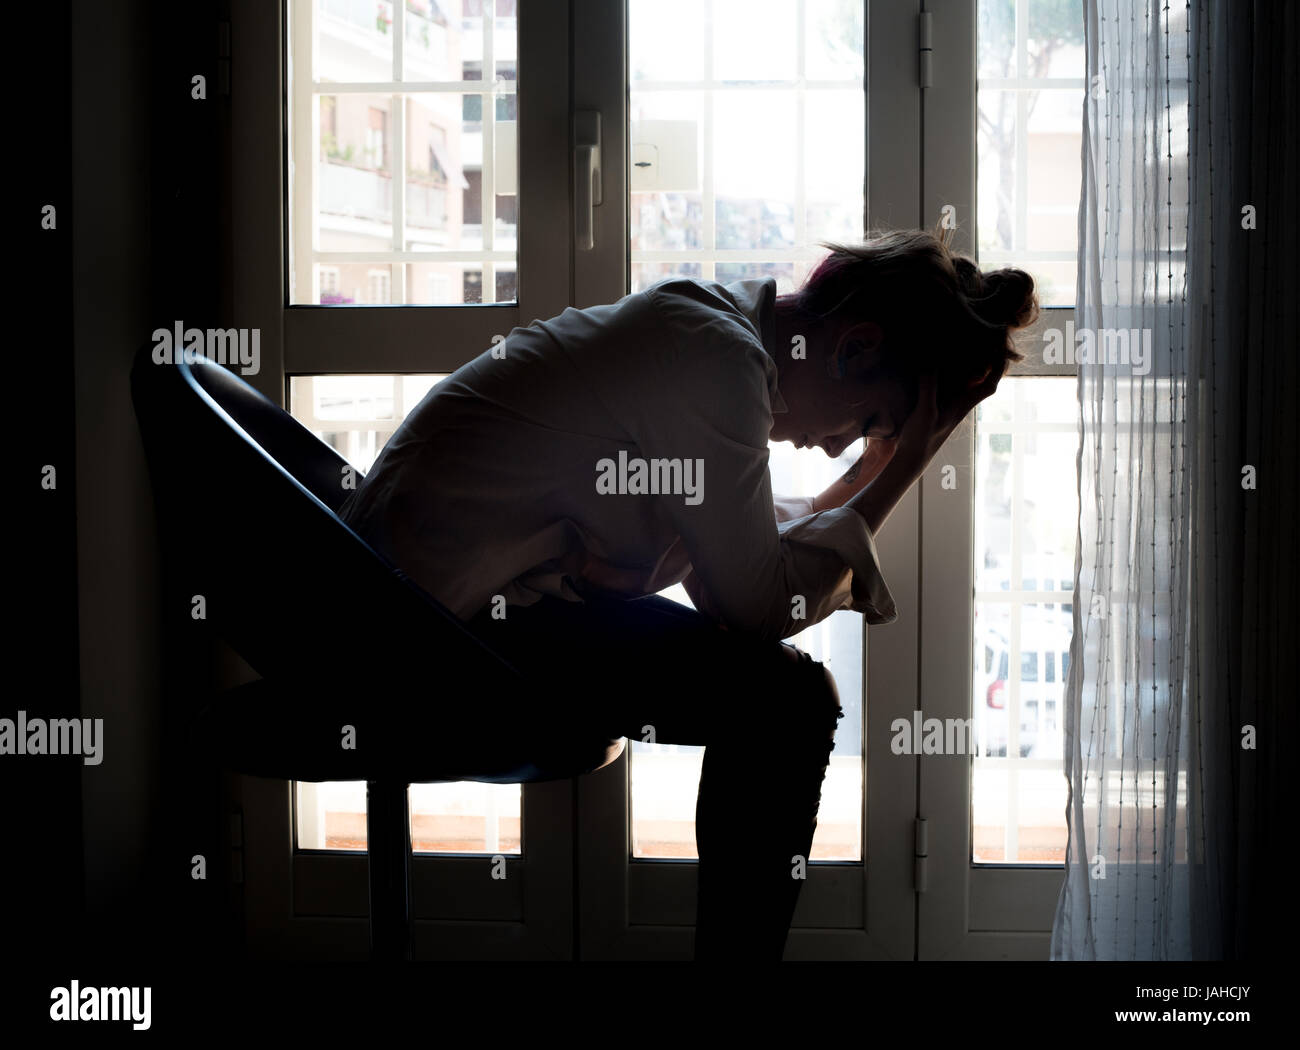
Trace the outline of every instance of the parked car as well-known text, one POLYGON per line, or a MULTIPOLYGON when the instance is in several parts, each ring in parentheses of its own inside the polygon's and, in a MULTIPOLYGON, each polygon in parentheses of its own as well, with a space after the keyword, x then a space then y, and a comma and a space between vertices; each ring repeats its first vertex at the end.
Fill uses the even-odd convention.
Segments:
MULTIPOLYGON (((1068 671, 1071 630, 1066 623, 1033 621, 1022 624, 1020 641, 1019 682, 1019 731, 1018 750, 1021 757, 1052 757, 1058 755, 1061 743, 1061 714, 1065 677, 1068 671)), ((985 628, 981 633, 977 650, 972 705, 975 732, 982 756, 1006 756, 1009 742, 1010 672, 1010 640, 1002 626, 985 628)))

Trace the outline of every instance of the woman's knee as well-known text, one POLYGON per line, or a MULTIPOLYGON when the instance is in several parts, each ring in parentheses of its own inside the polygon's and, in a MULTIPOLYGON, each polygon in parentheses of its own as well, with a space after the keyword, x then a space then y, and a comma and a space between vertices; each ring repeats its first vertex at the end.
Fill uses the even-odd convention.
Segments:
POLYGON ((817 731, 828 730, 832 737, 840 719, 844 714, 834 678, 828 668, 820 662, 812 659, 810 655, 784 643, 782 647, 794 677, 794 689, 797 709, 808 718, 812 727, 817 731))

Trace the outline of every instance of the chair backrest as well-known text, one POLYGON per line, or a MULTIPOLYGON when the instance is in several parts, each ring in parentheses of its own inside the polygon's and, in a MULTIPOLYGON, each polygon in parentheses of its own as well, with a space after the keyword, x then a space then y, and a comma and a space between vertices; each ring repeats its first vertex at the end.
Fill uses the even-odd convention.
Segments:
POLYGON ((336 513, 348 491, 342 486, 345 459, 234 373, 206 358, 157 365, 150 344, 138 351, 131 375, 132 396, 152 476, 164 554, 184 581, 187 594, 203 594, 209 621, 221 636, 264 677, 341 686, 363 684, 374 671, 371 661, 383 661, 390 680, 404 667, 427 683, 438 674, 438 660, 451 660, 486 689, 518 683, 518 672, 469 633, 452 613, 407 578, 351 530, 336 513))

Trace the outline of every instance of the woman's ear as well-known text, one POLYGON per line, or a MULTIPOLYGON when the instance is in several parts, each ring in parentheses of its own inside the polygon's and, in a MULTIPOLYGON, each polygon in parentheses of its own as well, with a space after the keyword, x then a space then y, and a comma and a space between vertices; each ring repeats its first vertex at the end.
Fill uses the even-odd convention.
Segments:
POLYGON ((878 395, 879 382, 886 373, 883 331, 876 322, 866 321, 852 326, 841 333, 828 363, 828 371, 835 380, 837 400, 846 407, 858 407, 878 395))
POLYGON ((827 359, 826 365, 828 374, 835 379, 858 376, 872 371, 878 367, 883 348, 883 334, 879 325, 872 321, 863 321, 841 331, 827 359))

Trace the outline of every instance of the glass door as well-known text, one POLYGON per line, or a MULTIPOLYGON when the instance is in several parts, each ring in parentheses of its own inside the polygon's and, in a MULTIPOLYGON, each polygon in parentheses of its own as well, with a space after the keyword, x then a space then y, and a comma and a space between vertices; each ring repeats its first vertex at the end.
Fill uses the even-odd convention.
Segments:
MULTIPOLYGON (((262 331, 258 386, 364 473, 407 413, 433 385, 522 323, 561 312, 572 299, 567 260, 570 248, 567 142, 552 131, 568 121, 569 11, 564 0, 286 0, 281 5, 238 0, 232 6, 232 240, 234 312, 262 331)), ((572 840, 573 782, 532 785, 432 784, 411 786, 412 886, 416 958, 570 958, 573 954, 572 840)), ((290 784, 239 778, 237 844, 244 866, 244 898, 257 955, 365 956, 368 947, 365 784, 290 784)), ((430 671, 434 696, 457 684, 454 666, 430 671)), ((262 542, 293 543, 269 530, 262 542)))
MULTIPOLYGON (((868 100, 876 90, 882 98, 916 97, 915 71, 881 62, 866 84, 867 47, 886 49, 913 41, 914 22, 896 12, 868 14, 861 0, 678 0, 628 0, 627 7, 579 1, 575 47, 575 108, 601 114, 601 189, 592 249, 575 253, 578 303, 609 302, 672 274, 726 282, 771 275, 779 293, 794 291, 824 252, 817 242, 861 240, 870 203, 867 174, 868 100), (598 39, 609 42, 604 52, 586 52, 598 39)), ((787 958, 908 957, 912 955, 910 864, 914 775, 895 764, 870 761, 867 740, 884 740, 892 706, 908 708, 890 678, 896 671, 872 666, 862 617, 842 611, 791 639, 833 671, 845 711, 826 779, 809 871, 787 946, 787 958)), ((582 953, 584 958, 690 958, 693 944, 696 862, 694 814, 703 748, 630 741, 626 755, 609 772, 580 783, 582 953)), ((861 455, 860 442, 832 462, 819 450, 796 452, 790 444, 771 445, 772 490, 779 495, 816 496, 861 455)), ((875 143, 902 171, 917 169, 915 125, 881 121, 875 143)), ((753 742, 755 770, 780 761, 781 741, 757 735, 753 742)), ((674 586, 664 596, 690 606, 685 590, 674 586)), ((737 878, 744 878, 744 855, 736 858, 737 878)))
POLYGON ((1039 322, 1016 336, 1024 359, 952 436, 922 481, 922 717, 961 728, 954 747, 922 757, 919 812, 928 827, 928 887, 919 897, 919 958, 1046 959, 1065 857, 1067 788, 1063 770, 1063 699, 1071 636, 1077 503, 1076 466, 1078 415, 1075 368, 1043 350, 1072 335, 1084 69, 1082 13, 1072 0, 940 0, 932 2, 935 57, 934 86, 926 91, 925 196, 928 212, 937 220, 947 207, 957 221, 956 246, 990 269, 1005 265, 1028 270, 1036 280, 1041 308, 1039 322))

